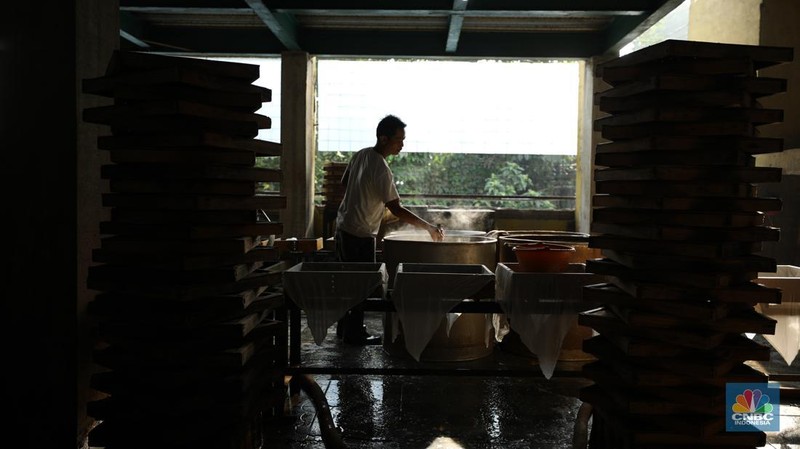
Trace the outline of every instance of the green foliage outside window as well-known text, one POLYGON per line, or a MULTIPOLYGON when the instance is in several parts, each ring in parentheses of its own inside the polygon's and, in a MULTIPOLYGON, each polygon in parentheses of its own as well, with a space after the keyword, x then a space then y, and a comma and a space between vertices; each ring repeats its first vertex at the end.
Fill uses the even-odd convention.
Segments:
MULTIPOLYGON (((398 190, 401 195, 432 195, 553 196, 574 197, 576 172, 576 156, 433 153, 416 153, 408 152, 390 158, 388 162, 393 171, 398 190)), ((403 203, 407 205, 425 205, 439 207, 543 209, 574 209, 574 201, 561 199, 496 199, 404 198, 403 203)), ((315 192, 321 192, 324 178, 324 167, 327 162, 348 162, 353 152, 318 152, 315 169, 315 192)))

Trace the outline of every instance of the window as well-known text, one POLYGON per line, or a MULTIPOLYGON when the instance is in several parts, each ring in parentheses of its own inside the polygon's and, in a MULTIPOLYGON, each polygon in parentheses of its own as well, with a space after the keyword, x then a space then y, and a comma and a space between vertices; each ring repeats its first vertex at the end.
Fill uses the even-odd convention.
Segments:
POLYGON ((319 59, 318 64, 318 111, 319 151, 352 151, 375 144, 374 130, 378 120, 390 112, 408 123, 404 152, 479 154, 514 154, 575 155, 577 146, 578 62, 537 62, 486 60, 472 61, 416 60, 345 60, 319 59))

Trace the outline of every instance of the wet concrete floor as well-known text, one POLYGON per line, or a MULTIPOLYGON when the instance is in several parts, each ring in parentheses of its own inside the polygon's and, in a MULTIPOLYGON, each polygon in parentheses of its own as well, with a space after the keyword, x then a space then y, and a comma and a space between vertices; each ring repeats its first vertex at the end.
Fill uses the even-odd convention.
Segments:
MULTIPOLYGON (((469 362, 423 363, 388 354, 379 346, 356 347, 343 344, 336 339, 333 327, 321 347, 314 344, 304 321, 302 336, 302 366, 309 370, 324 394, 335 426, 345 447, 356 449, 378 448, 397 449, 501 449, 531 448, 552 449, 572 449, 580 401, 577 397, 579 389, 591 382, 576 374, 580 368, 574 363, 559 363, 552 379, 544 379, 534 359, 513 354, 503 354, 502 348, 496 348, 493 355, 483 360, 469 362), (423 375, 414 375, 415 370, 424 367, 423 375)), ((265 430, 264 448, 297 449, 320 449, 326 447, 322 434, 325 420, 305 391, 299 391, 286 401, 286 418, 272 421, 265 430)), ((781 432, 768 432, 766 449, 800 449, 800 399, 781 401, 781 432)), ((367 325, 372 330, 381 330, 381 319, 367 316, 367 325)))

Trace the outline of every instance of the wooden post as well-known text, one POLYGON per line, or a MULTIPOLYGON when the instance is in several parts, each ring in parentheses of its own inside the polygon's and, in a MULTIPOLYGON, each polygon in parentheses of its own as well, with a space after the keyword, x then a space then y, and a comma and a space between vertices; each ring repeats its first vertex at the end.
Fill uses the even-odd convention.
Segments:
POLYGON ((282 211, 281 220, 284 226, 284 237, 313 238, 314 192, 314 165, 316 150, 315 104, 316 60, 307 53, 300 51, 288 51, 282 53, 281 92, 281 140, 284 150, 281 160, 281 169, 283 173, 283 180, 281 184, 281 195, 285 195, 287 199, 286 209, 282 211))

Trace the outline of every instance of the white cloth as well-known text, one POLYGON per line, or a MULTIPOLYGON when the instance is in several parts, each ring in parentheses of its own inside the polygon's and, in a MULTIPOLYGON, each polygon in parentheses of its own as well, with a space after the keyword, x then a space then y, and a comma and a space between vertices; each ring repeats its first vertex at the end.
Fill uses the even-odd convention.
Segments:
POLYGON ((514 271, 515 263, 498 263, 495 273, 495 297, 506 315, 493 316, 496 340, 500 342, 509 331, 509 327, 518 333, 523 344, 538 358, 540 368, 546 379, 551 378, 560 354, 562 344, 565 336, 577 323, 578 313, 593 308, 595 305, 581 301, 583 286, 606 281, 605 277, 589 273, 547 273, 514 271))
POLYGON ((756 310, 777 321, 774 335, 763 335, 781 356, 787 364, 791 365, 800 350, 800 267, 788 265, 779 265, 776 273, 760 273, 757 282, 769 287, 781 289, 781 304, 757 304, 756 310))
POLYGON ((399 198, 392 173, 384 157, 371 146, 358 151, 351 159, 347 166, 346 173, 348 180, 343 199, 339 207, 336 222, 336 228, 358 237, 373 237, 378 234, 381 222, 385 212, 386 203, 399 198))
POLYGON ((381 297, 385 299, 388 283, 388 273, 384 263, 356 262, 304 262, 296 265, 285 271, 282 276, 284 289, 288 296, 306 313, 309 328, 316 344, 321 345, 327 334, 327 329, 344 316, 349 309, 363 301, 379 288, 381 297))
MULTIPOLYGON (((457 305, 479 291, 494 278, 494 274, 483 265, 475 264, 454 265, 446 264, 426 264, 400 263, 395 274, 392 298, 399 321, 402 325, 406 349, 415 360, 420 361, 421 354, 441 324, 443 318, 447 317, 447 336, 459 313, 447 313, 457 305)), ((392 340, 399 334, 393 331, 392 340)), ((488 338, 484 338, 488 347, 488 338)))

